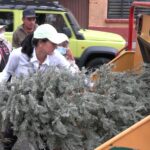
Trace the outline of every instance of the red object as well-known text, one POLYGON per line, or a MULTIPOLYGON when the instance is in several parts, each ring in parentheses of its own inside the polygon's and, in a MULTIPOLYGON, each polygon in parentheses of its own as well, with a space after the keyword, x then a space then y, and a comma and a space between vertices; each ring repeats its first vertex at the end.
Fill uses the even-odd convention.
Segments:
POLYGON ((133 31, 134 17, 134 8, 135 7, 131 6, 130 11, 129 21, 129 25, 128 38, 128 50, 132 50, 132 46, 133 36, 133 31))
POLYGON ((129 23, 128 39, 128 49, 129 51, 132 50, 133 35, 133 31, 134 19, 134 11, 135 7, 150 7, 150 2, 140 2, 134 1, 132 4, 131 8, 130 8, 129 23))

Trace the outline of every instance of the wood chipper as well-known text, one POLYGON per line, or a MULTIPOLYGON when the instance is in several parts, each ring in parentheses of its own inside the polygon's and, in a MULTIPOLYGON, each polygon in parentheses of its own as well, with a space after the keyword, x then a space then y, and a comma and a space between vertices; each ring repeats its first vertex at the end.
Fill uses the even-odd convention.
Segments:
MULTIPOLYGON (((144 63, 150 63, 150 14, 145 14, 141 13, 138 17, 136 23, 137 39, 136 44, 136 48, 134 49, 132 48, 133 40, 134 19, 134 16, 135 8, 150 8, 150 2, 143 2, 135 1, 134 3, 133 1, 131 8, 130 7, 129 26, 128 46, 121 50, 117 57, 110 62, 109 64, 114 64, 112 70, 115 71, 139 71, 143 64, 144 63)), ((108 141, 103 144, 95 149, 96 150, 149 150, 150 148, 150 115, 138 122, 124 131, 108 141)))
POLYGON ((150 14, 139 14, 137 18, 136 30, 137 32, 136 48, 134 50, 132 46, 133 44, 133 39, 134 21, 134 12, 135 8, 144 7, 149 7, 150 9, 150 2, 138 2, 134 1, 130 9, 129 24, 128 44, 126 47, 119 52, 117 57, 110 62, 109 64, 114 64, 113 71, 132 71, 140 68, 141 65, 142 67, 143 62, 148 63, 150 63, 150 24, 149 20, 150 18, 150 14))

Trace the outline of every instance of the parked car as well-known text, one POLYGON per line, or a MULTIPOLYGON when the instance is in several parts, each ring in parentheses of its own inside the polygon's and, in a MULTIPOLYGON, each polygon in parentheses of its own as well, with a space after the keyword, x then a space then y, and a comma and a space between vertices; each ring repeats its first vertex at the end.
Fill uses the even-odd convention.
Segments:
POLYGON ((22 11, 27 7, 31 7, 35 8, 37 17, 37 22, 39 25, 44 23, 48 23, 54 26, 57 30, 59 32, 65 33, 69 38, 70 40, 70 47, 72 50, 74 56, 79 67, 94 67, 108 62, 114 58, 119 50, 125 46, 125 42, 124 38, 117 34, 108 32, 96 31, 92 30, 84 29, 80 26, 75 18, 71 12, 67 9, 60 5, 53 2, 40 1, 35 3, 30 1, 30 5, 28 4, 29 2, 21 2, 8 0, 4 0, 0 2, 0 3, 4 4, 0 6, 0 24, 7 25, 6 32, 6 36, 9 41, 12 41, 12 34, 15 29, 21 24, 22 24, 22 11))

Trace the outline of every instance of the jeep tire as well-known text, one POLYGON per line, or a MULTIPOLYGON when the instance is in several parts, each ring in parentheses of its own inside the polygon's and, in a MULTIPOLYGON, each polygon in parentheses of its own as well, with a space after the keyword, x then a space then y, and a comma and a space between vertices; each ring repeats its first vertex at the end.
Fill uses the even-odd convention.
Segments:
POLYGON ((94 69, 98 68, 102 65, 109 62, 111 59, 103 57, 99 57, 95 58, 88 62, 86 66, 88 69, 94 68, 94 69))

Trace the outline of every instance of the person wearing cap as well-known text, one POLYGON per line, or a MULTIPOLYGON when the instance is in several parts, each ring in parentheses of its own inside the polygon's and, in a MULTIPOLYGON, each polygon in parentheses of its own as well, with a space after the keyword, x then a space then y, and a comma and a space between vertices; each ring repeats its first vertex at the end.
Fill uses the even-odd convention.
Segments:
POLYGON ((37 71, 45 72, 48 68, 52 66, 57 68, 60 69, 64 69, 64 68, 68 69, 71 73, 75 73, 77 72, 75 68, 71 66, 64 56, 62 56, 59 52, 55 50, 56 46, 61 42, 59 36, 58 32, 56 30, 52 25, 47 24, 43 24, 39 26, 38 26, 34 33, 27 36, 23 42, 21 47, 17 49, 14 49, 11 53, 7 64, 0 77, 0 82, 7 82, 10 77, 10 76, 15 75, 16 77, 23 76, 28 76, 28 75, 37 71))
POLYGON ((3 70, 8 60, 8 59, 10 52, 12 49, 11 45, 7 40, 4 35, 5 31, 5 25, 0 25, 0 72, 3 70))
POLYGON ((67 59, 72 66, 74 66, 75 69, 79 71, 79 69, 75 62, 75 60, 70 48, 69 47, 69 39, 66 34, 62 33, 59 33, 60 42, 62 43, 58 44, 57 48, 55 49, 58 51, 67 59))
POLYGON ((31 8, 26 8, 25 10, 24 8, 23 15, 22 19, 23 23, 23 24, 19 26, 16 30, 17 31, 14 31, 12 39, 12 44, 13 48, 17 48, 21 46, 22 41, 24 40, 27 35, 33 32, 34 32, 38 25, 36 23, 36 17, 35 10, 31 8))

